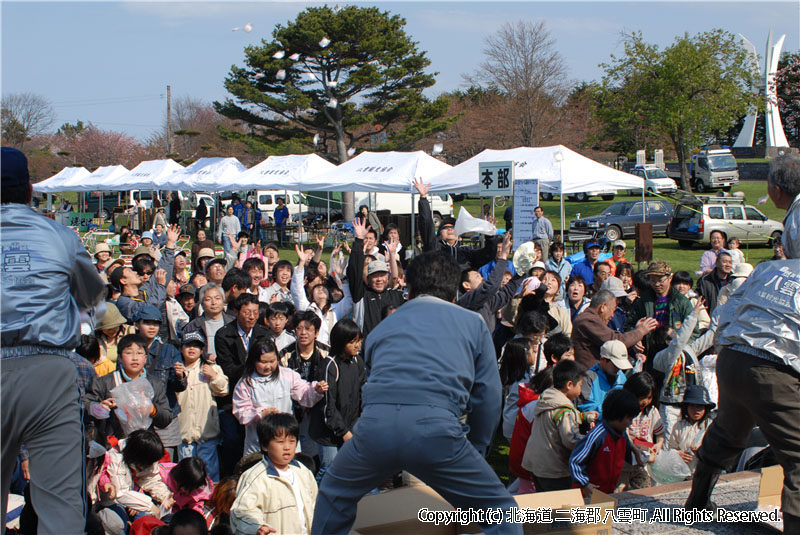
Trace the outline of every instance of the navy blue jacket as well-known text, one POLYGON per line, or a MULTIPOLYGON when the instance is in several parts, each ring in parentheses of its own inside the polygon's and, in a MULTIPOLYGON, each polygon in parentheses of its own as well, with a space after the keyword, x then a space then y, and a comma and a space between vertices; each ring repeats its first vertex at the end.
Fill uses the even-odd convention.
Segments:
POLYGON ((363 405, 378 404, 430 405, 451 411, 455 417, 467 416, 468 431, 467 438, 480 453, 485 454, 499 422, 502 408, 502 390, 493 343, 488 328, 480 315, 432 296, 423 295, 409 301, 377 326, 366 339, 365 361, 367 372, 367 382, 362 389, 363 405))

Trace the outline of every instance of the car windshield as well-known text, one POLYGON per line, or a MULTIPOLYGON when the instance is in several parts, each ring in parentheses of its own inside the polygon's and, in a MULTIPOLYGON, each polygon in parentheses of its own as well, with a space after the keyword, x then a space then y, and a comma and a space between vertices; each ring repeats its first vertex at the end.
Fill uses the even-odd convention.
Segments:
POLYGON ((709 158, 709 169, 716 171, 728 171, 737 170, 737 163, 732 155, 711 155, 709 158))
POLYGON ((628 203, 615 203, 608 207, 603 211, 601 215, 612 216, 621 215, 625 215, 629 207, 628 203))
POLYGON ((669 178, 665 171, 661 169, 650 169, 646 171, 647 173, 647 177, 650 179, 654 179, 669 178))

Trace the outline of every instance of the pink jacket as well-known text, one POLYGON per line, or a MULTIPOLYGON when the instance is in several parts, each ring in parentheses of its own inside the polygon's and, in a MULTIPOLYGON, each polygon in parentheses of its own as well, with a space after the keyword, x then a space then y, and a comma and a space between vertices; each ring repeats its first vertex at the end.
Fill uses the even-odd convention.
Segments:
POLYGON ((211 500, 214 488, 213 482, 208 478, 205 486, 195 490, 189 495, 182 492, 170 474, 170 470, 175 466, 175 463, 164 463, 159 465, 162 480, 172 492, 174 503, 172 510, 173 513, 183 509, 190 508, 204 515, 204 507, 206 502, 211 500))
POLYGON ((317 382, 308 382, 302 379, 298 373, 280 365, 277 379, 271 379, 253 374, 248 382, 247 377, 242 377, 237 384, 233 393, 233 414, 241 424, 246 426, 246 434, 244 455, 260 450, 256 430, 256 426, 261 417, 262 410, 269 408, 274 408, 283 413, 292 413, 292 399, 305 407, 312 407, 324 397, 315 390, 317 382))

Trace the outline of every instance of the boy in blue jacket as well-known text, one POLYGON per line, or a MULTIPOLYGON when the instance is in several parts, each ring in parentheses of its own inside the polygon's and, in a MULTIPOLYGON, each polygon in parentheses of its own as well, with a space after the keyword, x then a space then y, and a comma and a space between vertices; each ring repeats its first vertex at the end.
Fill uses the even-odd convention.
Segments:
POLYGON ((585 375, 580 395, 577 402, 579 410, 583 412, 597 412, 601 418, 603 414, 602 409, 605 397, 609 391, 620 388, 624 385, 626 378, 623 372, 632 368, 628 356, 628 351, 624 343, 618 340, 611 340, 606 342, 601 346, 600 361, 588 370, 585 375))

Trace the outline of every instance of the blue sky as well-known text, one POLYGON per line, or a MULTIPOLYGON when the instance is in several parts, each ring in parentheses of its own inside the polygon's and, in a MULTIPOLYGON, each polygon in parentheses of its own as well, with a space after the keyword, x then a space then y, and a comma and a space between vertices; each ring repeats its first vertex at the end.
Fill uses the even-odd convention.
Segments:
MULTIPOLYGON (((2 2, 0 9, 2 20, 2 92, 37 92, 52 102, 58 114, 57 125, 78 120, 95 123, 100 128, 124 132, 143 140, 161 125, 166 109, 166 86, 171 84, 173 97, 188 96, 208 101, 225 99, 223 82, 232 64, 242 65, 244 47, 270 38, 274 25, 291 20, 306 6, 320 3, 296 2, 2 2), (232 27, 242 27, 248 22, 253 25, 252 33, 232 32, 232 27)), ((800 2, 727 2, 412 2, 355 2, 360 5, 374 5, 407 18, 407 31, 432 60, 431 71, 439 71, 436 85, 428 91, 430 96, 462 87, 462 74, 472 72, 482 59, 483 40, 506 22, 522 19, 544 20, 569 70, 570 78, 577 81, 599 79, 602 73, 597 65, 622 52, 621 32, 642 31, 646 40, 664 46, 687 31, 690 35, 716 28, 746 36, 763 56, 769 30, 786 35, 783 51, 800 50, 800 2)))

